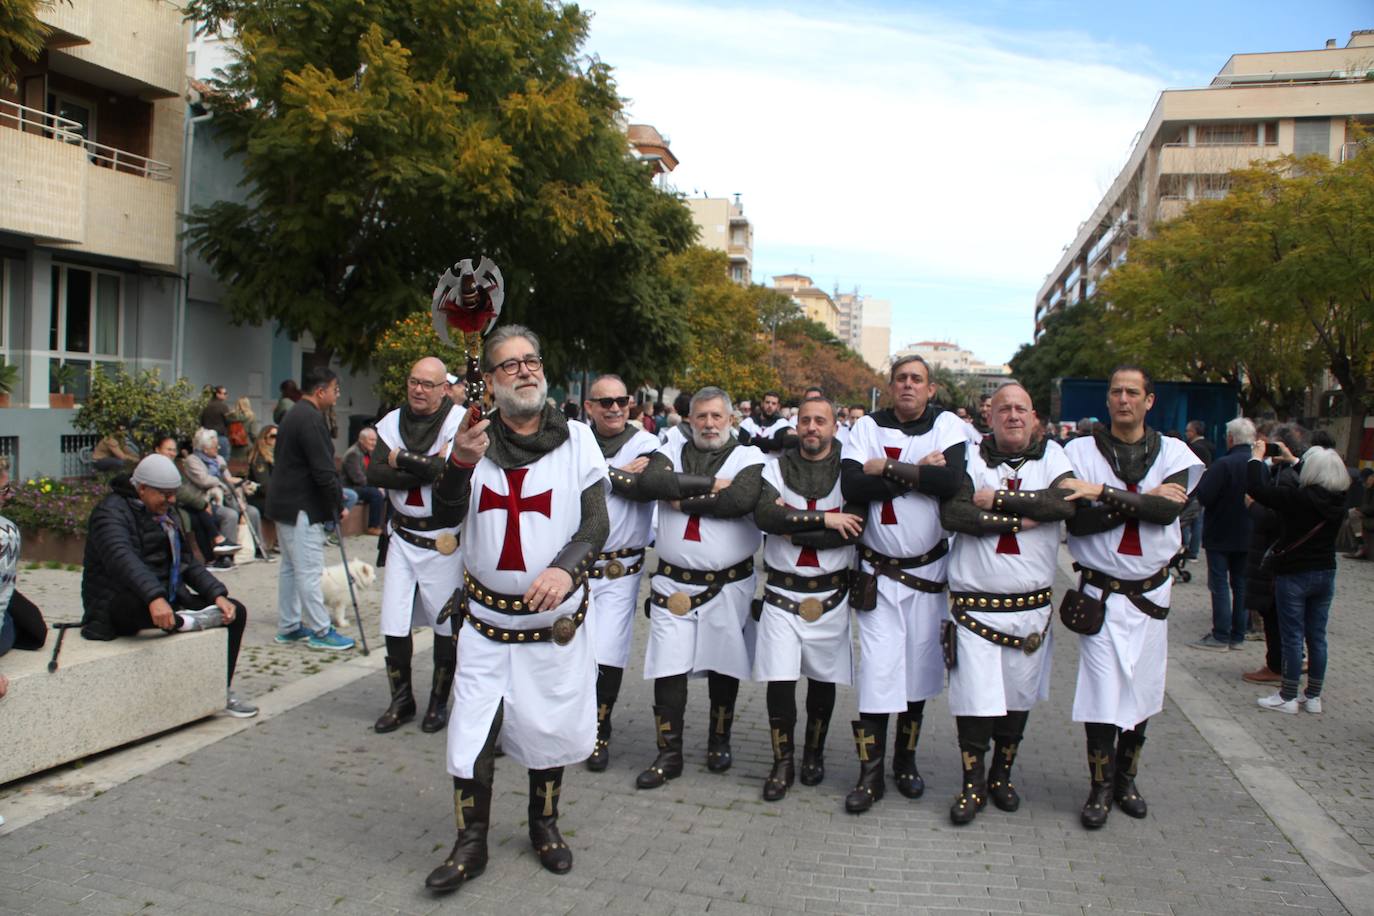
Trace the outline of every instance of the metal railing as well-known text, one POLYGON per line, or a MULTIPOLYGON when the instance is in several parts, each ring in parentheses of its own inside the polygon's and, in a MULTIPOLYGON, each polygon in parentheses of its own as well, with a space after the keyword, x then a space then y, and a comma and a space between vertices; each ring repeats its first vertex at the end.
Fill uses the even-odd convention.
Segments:
POLYGON ((97 445, 101 437, 95 434, 70 434, 60 436, 60 447, 63 477, 73 477, 86 476, 91 473, 91 456, 93 448, 97 445))
POLYGON ((20 445, 19 436, 0 436, 0 457, 8 461, 8 472, 12 481, 20 478, 20 445))
POLYGON ((0 127, 10 127, 32 133, 40 133, 47 138, 83 147, 93 164, 157 181, 170 180, 173 174, 169 164, 87 139, 84 135, 85 127, 76 121, 28 107, 8 100, 0 99, 0 127))

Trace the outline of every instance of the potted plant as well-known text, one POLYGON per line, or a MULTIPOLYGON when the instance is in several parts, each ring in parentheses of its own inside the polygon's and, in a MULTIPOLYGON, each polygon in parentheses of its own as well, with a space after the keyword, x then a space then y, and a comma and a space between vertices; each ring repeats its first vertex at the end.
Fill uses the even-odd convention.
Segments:
POLYGON ((72 408, 75 403, 75 395, 66 390, 73 385, 76 379, 76 368, 68 363, 62 363, 52 368, 51 373, 52 380, 58 389, 58 393, 50 393, 49 397, 50 407, 57 408, 72 408))
POLYGON ((10 403, 10 396, 19 381, 20 373, 19 367, 8 363, 0 357, 0 407, 8 407, 10 403))

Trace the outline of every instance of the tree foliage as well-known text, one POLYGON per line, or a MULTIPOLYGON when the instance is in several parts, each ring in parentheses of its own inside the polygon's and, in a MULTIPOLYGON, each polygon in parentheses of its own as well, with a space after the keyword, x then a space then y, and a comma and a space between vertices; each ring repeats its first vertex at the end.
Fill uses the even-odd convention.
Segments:
POLYGON ((507 284, 504 320, 528 324, 544 337, 552 376, 575 366, 614 362, 634 376, 680 359, 684 326, 661 260, 689 245, 696 231, 684 204, 654 188, 648 168, 630 158, 617 118, 621 107, 609 66, 579 56, 590 20, 580 8, 539 0, 391 0, 387 3, 190 0, 187 13, 212 32, 231 20, 240 50, 207 99, 245 169, 248 203, 221 202, 194 211, 189 239, 227 286, 225 304, 235 321, 279 321, 293 337, 309 331, 320 349, 362 366, 385 328, 425 305, 436 276, 459 258, 487 254, 502 268, 507 284))
POLYGON ((38 18, 39 9, 69 0, 0 0, 0 86, 12 86, 21 60, 36 60, 44 49, 47 38, 53 30, 38 18))
POLYGON ((848 348, 823 325, 813 320, 793 317, 779 326, 773 354, 777 367, 782 389, 786 396, 797 397, 809 386, 820 387, 827 397, 841 403, 868 403, 871 387, 884 388, 884 380, 868 366, 861 356, 848 348))
MULTIPOLYGON (((1103 378, 1119 360, 1116 356, 1111 337, 1107 332, 1108 325, 1106 311, 1100 299, 1090 297, 1084 301, 1049 314, 1040 337, 1034 344, 1023 344, 1010 361, 1012 374, 1030 394, 1037 412, 1043 417, 1050 418, 1054 378, 1067 377, 1103 378)), ((1120 323, 1112 322, 1113 329, 1120 323)))
POLYGON ((430 313, 426 311, 413 314, 395 323, 383 333, 373 352, 372 367, 375 373, 374 392, 382 404, 395 406, 404 403, 406 396, 406 381, 411 367, 421 358, 432 356, 442 359, 451 374, 463 377, 466 369, 466 358, 461 346, 447 345, 442 343, 432 325, 430 313))
POLYGON ((150 452, 162 436, 171 435, 186 441, 197 428, 199 415, 204 402, 187 379, 179 379, 172 385, 165 385, 157 369, 148 369, 132 375, 121 365, 112 373, 97 367, 89 378, 89 391, 72 422, 75 428, 105 437, 124 429, 142 454, 150 452))

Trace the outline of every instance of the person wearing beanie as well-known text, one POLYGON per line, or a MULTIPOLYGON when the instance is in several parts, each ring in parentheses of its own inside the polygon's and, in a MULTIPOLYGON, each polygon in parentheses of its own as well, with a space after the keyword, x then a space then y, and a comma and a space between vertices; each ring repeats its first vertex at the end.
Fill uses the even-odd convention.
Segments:
MULTIPOLYGON (((170 633, 224 626, 228 628, 228 681, 232 682, 247 615, 244 604, 229 597, 226 587, 206 570, 190 550, 173 507, 181 478, 175 464, 164 455, 153 453, 142 459, 130 475, 119 475, 110 481, 111 492, 94 508, 89 519, 81 588, 83 611, 81 634, 86 639, 106 641, 156 627, 170 633)), ((257 714, 258 709, 227 690, 226 713, 243 719, 257 714)))

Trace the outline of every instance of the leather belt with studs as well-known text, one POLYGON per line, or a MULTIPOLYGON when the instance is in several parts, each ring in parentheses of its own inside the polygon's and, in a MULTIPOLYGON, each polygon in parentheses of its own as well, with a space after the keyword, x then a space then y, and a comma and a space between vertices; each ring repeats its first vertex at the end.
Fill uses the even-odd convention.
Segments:
POLYGON ((495 642, 524 644, 533 643, 553 643, 561 646, 570 643, 585 619, 589 603, 589 589, 584 582, 581 602, 573 615, 561 615, 548 627, 525 629, 515 629, 502 627, 480 619, 465 610, 468 621, 477 632, 495 642))
POLYGON ((1053 622, 1053 615, 1049 615, 1045 628, 1040 632, 1033 632, 1024 637, 1013 636, 990 627, 973 618, 963 610, 957 608, 952 612, 955 621, 964 628, 990 642, 1003 647, 1021 651, 1027 655, 1034 654, 1043 644, 1053 622))
POLYGON ((423 537, 400 525, 396 520, 399 516, 393 516, 392 527, 393 534, 402 540, 413 545, 424 549, 433 550, 445 556, 451 555, 459 548, 460 540, 456 533, 444 532, 434 538, 423 537))
POLYGON ((613 551, 600 553, 597 558, 598 562, 604 562, 604 566, 590 568, 588 572, 589 577, 595 579, 605 578, 613 580, 637 573, 642 569, 645 561, 645 547, 632 547, 613 551), (631 557, 635 558, 632 564, 628 565, 622 561, 631 557))
POLYGON ((1009 595, 1004 595, 978 592, 954 591, 950 593, 952 606, 957 610, 974 610, 982 612, 1012 612, 1039 608, 1052 603, 1052 590, 1048 588, 1028 593, 1009 595))
POLYGON ((1085 583, 1098 587, 1105 593, 1118 593, 1124 595, 1138 610, 1155 619, 1162 620, 1166 619, 1170 609, 1157 604, 1144 597, 1144 593, 1156 589, 1169 578, 1169 570, 1165 568, 1144 579, 1134 580, 1119 578, 1104 572, 1079 565, 1075 562, 1074 567, 1080 574, 1080 584, 1085 583))
POLYGON ((666 609, 676 616, 684 616, 716 597, 726 584, 744 579, 753 573, 754 564, 752 556, 732 566, 722 570, 695 570, 679 567, 660 561, 655 574, 664 576, 682 584, 700 584, 708 586, 701 592, 693 596, 681 591, 666 595, 651 591, 649 603, 666 609))

